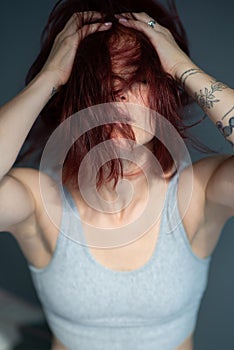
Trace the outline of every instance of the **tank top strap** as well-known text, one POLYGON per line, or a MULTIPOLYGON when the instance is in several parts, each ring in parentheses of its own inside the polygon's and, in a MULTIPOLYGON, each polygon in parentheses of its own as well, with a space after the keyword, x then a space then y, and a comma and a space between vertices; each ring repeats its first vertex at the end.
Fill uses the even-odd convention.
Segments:
POLYGON ((177 172, 170 180, 168 184, 168 188, 167 189, 162 212, 160 227, 160 235, 165 235, 171 233, 175 228, 175 224, 178 223, 180 217, 179 216, 177 200, 177 192, 178 182, 179 172, 177 172))
POLYGON ((82 225, 80 216, 76 205, 69 190, 68 189, 65 185, 60 185, 60 189, 63 205, 62 223, 60 229, 61 233, 69 239, 77 243, 81 244, 85 244, 82 225))
POLYGON ((167 196, 164 207, 161 222, 161 236, 165 238, 164 240, 164 244, 161 245, 162 249, 165 252, 171 249, 172 254, 174 254, 175 250, 181 251, 181 256, 185 256, 185 251, 196 263, 203 264, 204 266, 208 266, 211 260, 212 256, 209 256, 205 258, 201 258, 196 255, 193 251, 186 231, 183 222, 183 218, 180 213, 178 201, 178 182, 181 171, 178 171, 171 180, 168 187, 167 196))

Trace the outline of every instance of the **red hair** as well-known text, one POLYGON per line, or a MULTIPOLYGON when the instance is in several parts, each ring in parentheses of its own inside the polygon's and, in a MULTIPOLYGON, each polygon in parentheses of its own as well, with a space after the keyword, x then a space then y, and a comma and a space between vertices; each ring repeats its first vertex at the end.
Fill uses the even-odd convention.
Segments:
MULTIPOLYGON (((184 139, 186 126, 182 122, 181 111, 187 96, 172 77, 164 71, 156 51, 147 37, 142 33, 131 28, 127 28, 118 23, 113 14, 125 12, 145 12, 164 26, 168 28, 183 51, 189 54, 186 35, 177 13, 173 0, 169 4, 169 11, 155 0, 97 0, 59 0, 52 10, 42 36, 42 48, 37 58, 28 72, 26 83, 30 82, 41 70, 49 54, 56 36, 63 28, 73 13, 88 11, 97 11, 102 13, 102 21, 109 21, 113 22, 112 28, 106 31, 94 33, 82 40, 77 51, 71 75, 68 82, 54 95, 41 112, 41 117, 50 133, 63 121, 75 113, 90 106, 108 102, 115 101, 116 95, 129 88, 133 83, 146 80, 149 87, 149 107, 162 115, 175 127, 184 139), (116 61, 130 73, 123 76, 118 75, 114 68, 116 61), (117 91, 113 85, 113 80, 120 83, 117 91), (127 39, 125 45, 118 45, 123 38, 127 39)), ((109 139, 112 129, 115 125, 109 127, 101 126, 89 131, 80 137, 72 146, 68 153, 64 163, 63 182, 76 183, 77 176, 81 162, 90 149, 101 141, 109 139)), ((173 167, 173 160, 165 145, 154 137, 154 154, 160 163, 165 174, 173 167)), ((114 179, 116 184, 119 176, 122 172, 121 159, 113 159, 106 164, 110 170, 108 180, 114 179)), ((124 138, 134 139, 134 133, 129 125, 125 125, 121 130, 124 138)), ((98 187, 104 182, 102 168, 99 174, 98 187)), ((85 22, 82 13, 79 18, 81 26, 85 22)), ((93 22, 91 16, 89 22, 93 22)))

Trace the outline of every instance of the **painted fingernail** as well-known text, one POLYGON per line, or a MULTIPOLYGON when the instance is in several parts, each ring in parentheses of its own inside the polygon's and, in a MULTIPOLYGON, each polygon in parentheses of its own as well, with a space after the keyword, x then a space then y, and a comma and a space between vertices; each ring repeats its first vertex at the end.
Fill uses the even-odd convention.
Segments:
POLYGON ((107 26, 111 26, 112 24, 112 22, 105 22, 104 25, 107 26))

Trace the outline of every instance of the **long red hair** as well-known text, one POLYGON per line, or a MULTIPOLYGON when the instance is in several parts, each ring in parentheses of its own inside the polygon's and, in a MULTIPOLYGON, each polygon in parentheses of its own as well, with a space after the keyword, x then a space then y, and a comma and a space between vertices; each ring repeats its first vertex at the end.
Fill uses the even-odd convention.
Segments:
MULTIPOLYGON (((113 22, 111 29, 103 32, 97 32, 83 39, 78 48, 71 75, 68 82, 54 95, 41 112, 40 116, 45 124, 48 135, 62 122, 76 112, 91 106, 116 100, 116 96, 136 82, 146 80, 149 87, 149 107, 159 113, 175 127, 184 139, 186 127, 183 122, 181 115, 182 106, 188 102, 187 96, 174 79, 168 74, 163 69, 156 51, 147 37, 142 33, 133 29, 125 27, 118 23, 114 14, 126 12, 145 12, 171 31, 176 41, 183 51, 189 54, 186 34, 180 20, 173 0, 169 2, 169 10, 165 8, 158 2, 154 0, 70 0, 61 0, 54 6, 42 35, 42 46, 39 54, 29 71, 26 79, 26 83, 30 82, 41 70, 49 54, 56 36, 63 28, 73 13, 82 13, 79 17, 80 25, 84 24, 83 11, 97 11, 102 13, 102 22, 109 21, 113 22), (126 71, 132 72, 124 76, 119 76, 114 69, 113 62, 120 62, 126 71), (113 80, 120 82, 117 91, 113 85, 113 80), (125 45, 115 45, 126 37, 125 45)), ((80 137, 72 146, 68 153, 64 163, 63 183, 76 183, 77 176, 81 162, 90 149, 101 141, 109 139, 113 125, 112 128, 101 126, 89 131, 80 137)), ((155 137, 153 151, 165 174, 173 167, 173 160, 165 145, 155 137)), ((116 184, 119 176, 122 172, 121 160, 113 159, 106 164, 110 170, 108 180, 114 179, 116 184)), ((125 138, 134 139, 134 133, 128 124, 122 130, 125 138)), ((103 172, 100 171, 97 183, 99 187, 104 181, 103 172)), ((88 21, 92 23, 92 15, 88 21)))

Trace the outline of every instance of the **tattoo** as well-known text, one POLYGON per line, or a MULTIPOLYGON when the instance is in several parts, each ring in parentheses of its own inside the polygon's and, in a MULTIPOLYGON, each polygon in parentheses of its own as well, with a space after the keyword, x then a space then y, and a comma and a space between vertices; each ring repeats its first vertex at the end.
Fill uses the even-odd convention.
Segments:
POLYGON ((59 91, 54 87, 53 87, 50 97, 51 98, 59 91))
POLYGON ((230 114, 231 111, 234 110, 234 107, 233 107, 221 118, 222 120, 229 114, 230 114))
POLYGON ((228 86, 220 82, 218 82, 214 80, 214 81, 211 82, 211 86, 210 90, 207 88, 206 87, 204 93, 201 88, 200 93, 195 93, 194 97, 199 106, 205 111, 208 109, 214 108, 213 107, 215 102, 216 103, 220 101, 220 100, 215 97, 214 92, 218 91, 222 91, 224 89, 228 86))
POLYGON ((181 76, 179 80, 182 87, 184 90, 185 84, 185 83, 188 77, 195 74, 202 73, 204 72, 200 69, 190 69, 186 71, 181 75, 181 76))
MULTIPOLYGON (((223 123, 220 121, 217 122, 216 125, 223 136, 226 138, 231 135, 234 129, 234 116, 229 119, 229 125, 227 126, 223 126, 223 123)), ((228 140, 227 140, 231 145, 234 150, 234 143, 232 141, 228 140)))

